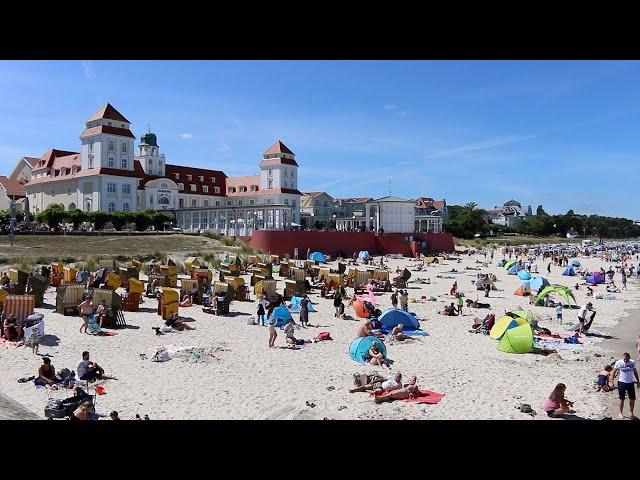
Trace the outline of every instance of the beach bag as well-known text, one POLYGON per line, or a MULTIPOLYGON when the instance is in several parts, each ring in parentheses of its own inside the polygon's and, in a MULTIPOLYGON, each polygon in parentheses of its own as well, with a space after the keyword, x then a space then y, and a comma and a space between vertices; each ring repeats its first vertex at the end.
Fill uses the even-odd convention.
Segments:
POLYGON ((160 331, 163 332, 168 332, 166 333, 172 332, 172 328, 170 326, 164 325, 160 327, 160 331))
POLYGON ((332 340, 332 339, 329 332, 322 332, 315 338, 320 341, 328 340, 332 340))

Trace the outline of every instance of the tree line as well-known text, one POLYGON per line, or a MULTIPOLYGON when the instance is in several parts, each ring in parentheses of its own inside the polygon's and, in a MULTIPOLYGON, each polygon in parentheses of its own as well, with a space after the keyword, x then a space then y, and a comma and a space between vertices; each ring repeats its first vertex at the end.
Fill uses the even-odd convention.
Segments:
MULTIPOLYGON (((77 209, 66 210, 62 204, 51 204, 44 210, 35 215, 35 220, 40 224, 46 224, 49 228, 54 229, 61 225, 72 224, 75 231, 84 223, 92 223, 94 230, 103 230, 107 224, 111 224, 115 230, 120 231, 128 225, 134 224, 137 231, 145 231, 153 226, 157 230, 163 230, 166 224, 171 222, 175 219, 168 214, 150 209, 144 211, 124 212, 103 212, 99 211, 87 212, 77 209)), ((0 214, 0 223, 8 223, 10 219, 10 210, 2 210, 0 214)), ((16 220, 21 223, 25 216, 23 212, 18 212, 16 220)), ((34 219, 32 214, 30 220, 34 219)))
POLYGON ((541 204, 536 211, 536 215, 521 219, 512 227, 490 223, 487 219, 487 211, 477 208, 475 203, 469 203, 463 206, 453 205, 448 207, 449 216, 444 223, 444 229, 457 237, 469 239, 478 234, 485 237, 492 229, 495 234, 504 233, 514 233, 539 237, 559 235, 564 237, 568 232, 573 231, 582 236, 593 236, 609 238, 632 238, 640 236, 640 225, 636 225, 632 220, 626 218, 576 214, 572 209, 565 214, 553 215, 546 214, 541 204))

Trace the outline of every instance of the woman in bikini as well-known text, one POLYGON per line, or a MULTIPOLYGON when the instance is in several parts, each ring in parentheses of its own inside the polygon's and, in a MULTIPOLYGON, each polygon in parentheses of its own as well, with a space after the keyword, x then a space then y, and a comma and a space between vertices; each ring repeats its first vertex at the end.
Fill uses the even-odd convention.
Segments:
POLYGON ((369 362, 372 365, 376 365, 387 368, 392 369, 388 364, 387 366, 386 360, 383 354, 379 350, 377 342, 374 342, 371 347, 368 353, 371 358, 369 362))

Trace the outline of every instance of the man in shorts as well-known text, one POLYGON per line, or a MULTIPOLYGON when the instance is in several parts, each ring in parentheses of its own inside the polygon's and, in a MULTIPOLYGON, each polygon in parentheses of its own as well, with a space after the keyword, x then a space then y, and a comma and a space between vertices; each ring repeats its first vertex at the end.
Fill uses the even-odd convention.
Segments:
POLYGON ((377 375, 370 379, 369 383, 349 390, 350 393, 363 392, 371 392, 382 391, 389 392, 397 389, 402 388, 402 375, 399 371, 393 378, 388 379, 377 375))
POLYGON ((614 381, 617 375, 618 379, 618 384, 617 384, 620 402, 619 410, 619 418, 625 418, 623 413, 625 398, 628 394, 631 414, 631 419, 635 419, 634 411, 636 395, 635 388, 640 382, 635 362, 630 359, 630 354, 625 352, 622 359, 615 362, 614 367, 614 375, 613 377, 614 381))

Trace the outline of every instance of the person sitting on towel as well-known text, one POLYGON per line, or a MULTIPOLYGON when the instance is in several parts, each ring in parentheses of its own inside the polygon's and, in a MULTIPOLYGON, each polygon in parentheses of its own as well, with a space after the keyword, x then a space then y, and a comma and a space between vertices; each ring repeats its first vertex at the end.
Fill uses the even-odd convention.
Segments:
POLYGON ((51 362, 50 358, 44 356, 43 363, 38 370, 38 376, 34 381, 35 385, 44 386, 53 389, 57 389, 58 378, 57 380, 55 369, 51 362))
POLYGON ((402 374, 398 371, 393 378, 386 378, 378 375, 374 375, 367 384, 348 390, 351 393, 365 392, 372 393, 377 391, 384 392, 388 392, 402 387, 402 374))
POLYGON ((457 316, 456 311, 456 309, 453 302, 450 304, 451 305, 444 308, 442 314, 448 316, 457 316))
POLYGON ((601 392, 599 391, 608 392, 613 390, 616 388, 613 381, 613 367, 610 365, 606 365, 603 370, 599 372, 597 380, 597 384, 598 386, 596 391, 601 392))
POLYGON ((284 329, 285 335, 286 343, 290 345, 294 345, 298 342, 294 335, 295 327, 295 323, 292 317, 288 322, 284 329))
POLYGON ((408 339, 412 339, 412 338, 404 333, 404 325, 402 324, 397 324, 393 329, 391 333, 391 338, 394 340, 403 341, 408 339))
POLYGON ((371 336, 374 334, 371 332, 372 324, 371 320, 367 319, 366 321, 359 326, 357 334, 358 337, 364 337, 371 336))
POLYGON ((100 305, 97 307, 95 317, 95 322, 101 326, 99 327, 107 328, 109 321, 107 312, 108 308, 107 304, 105 299, 103 299, 100 305))
POLYGON ((402 385, 401 384, 399 388, 389 391, 387 395, 374 397, 374 403, 379 404, 384 402, 388 402, 396 400, 402 400, 407 399, 415 395, 420 391, 417 385, 417 377, 413 376, 410 380, 408 384, 402 385))
POLYGON ((181 331, 185 329, 190 330, 195 330, 195 327, 191 326, 179 319, 178 313, 175 313, 170 316, 170 318, 165 321, 165 325, 177 330, 181 331))

